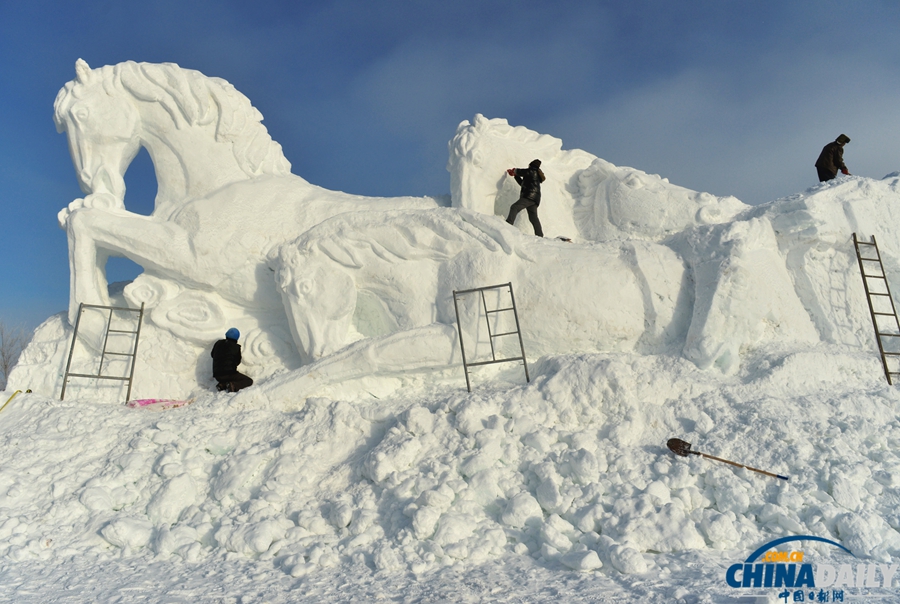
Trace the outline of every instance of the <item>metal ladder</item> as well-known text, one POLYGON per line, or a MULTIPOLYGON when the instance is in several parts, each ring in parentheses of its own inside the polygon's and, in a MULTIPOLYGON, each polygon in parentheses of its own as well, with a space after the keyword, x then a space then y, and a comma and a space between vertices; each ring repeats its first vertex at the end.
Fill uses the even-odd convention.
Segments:
POLYGON ((126 381, 127 385, 126 401, 130 399, 138 345, 144 310, 144 306, 142 302, 140 309, 125 307, 119 307, 95 305, 81 303, 76 320, 61 392, 60 400, 64 400, 67 385, 70 377, 126 381), (107 326, 100 358, 99 368, 96 375, 70 372, 71 364, 83 311, 87 308, 109 310, 107 326), (130 357, 130 367, 127 376, 103 375, 103 366, 107 356, 115 356, 130 357), (133 334, 133 346, 131 352, 122 352, 110 351, 108 347, 110 333, 119 334, 133 334), (113 329, 112 324, 115 311, 138 313, 136 329, 113 329))
POLYGON ((888 383, 892 385, 892 376, 900 375, 900 371, 890 371, 888 357, 900 361, 900 352, 886 350, 886 343, 892 340, 897 343, 892 350, 900 350, 900 324, 874 234, 869 242, 859 240, 856 233, 853 233, 853 240, 875 332, 879 351, 888 383), (877 317, 893 317, 893 326, 889 319, 883 319, 881 326, 877 317), (874 251, 875 257, 864 255, 864 249, 869 252, 874 251), (891 312, 887 312, 887 305, 882 302, 886 299, 889 304, 891 312), (881 289, 878 283, 883 283, 883 291, 872 291, 881 289), (870 280, 875 280, 870 286, 870 280), (868 273, 866 267, 871 269, 868 273), (888 323, 887 327, 882 325, 888 323))
POLYGON ((521 333, 511 281, 509 283, 457 291, 453 290, 454 304, 464 369, 468 391, 471 392, 471 387, 469 373, 469 368, 473 367, 505 362, 522 361, 524 366, 526 382, 530 382, 530 378, 521 333), (468 362, 466 357, 458 306, 458 297, 476 292, 480 293, 488 331, 492 361, 468 362), (497 358, 493 339, 517 334, 521 355, 516 357, 497 358), (511 307, 488 310, 484 292, 488 290, 508 288, 511 303, 511 307), (515 320, 515 330, 496 334, 491 333, 490 319, 492 314, 502 313, 503 312, 512 312, 515 320))

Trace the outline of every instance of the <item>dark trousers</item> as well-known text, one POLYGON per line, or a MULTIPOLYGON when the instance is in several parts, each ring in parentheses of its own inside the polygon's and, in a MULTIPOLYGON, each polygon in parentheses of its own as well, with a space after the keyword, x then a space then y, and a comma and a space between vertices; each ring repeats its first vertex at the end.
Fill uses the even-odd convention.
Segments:
POLYGON ((215 377, 218 383, 217 388, 219 390, 226 390, 230 392, 235 392, 253 385, 253 379, 239 372, 232 373, 216 376, 215 377))
POLYGON ((509 214, 506 221, 510 224, 514 224, 516 217, 521 210, 526 209, 528 216, 536 236, 543 237, 542 227, 538 215, 538 204, 531 199, 521 198, 510 207, 509 214))
POLYGON ((818 179, 822 182, 828 181, 835 178, 837 173, 833 173, 828 170, 817 167, 818 179))

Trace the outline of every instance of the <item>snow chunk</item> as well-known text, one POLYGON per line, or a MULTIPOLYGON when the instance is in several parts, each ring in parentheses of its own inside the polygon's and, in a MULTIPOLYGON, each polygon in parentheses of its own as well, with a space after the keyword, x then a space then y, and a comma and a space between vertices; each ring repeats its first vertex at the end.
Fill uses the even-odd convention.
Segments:
POLYGON ((543 519, 543 510, 537 500, 529 493, 525 492, 521 492, 512 497, 507 504, 506 508, 501 517, 503 523, 512 527, 520 528, 532 523, 542 521, 543 519))
POLYGON ((135 550, 145 547, 148 543, 152 535, 153 529, 153 525, 149 522, 145 520, 137 518, 122 517, 114 520, 102 528, 100 532, 104 539, 111 544, 117 547, 135 550))

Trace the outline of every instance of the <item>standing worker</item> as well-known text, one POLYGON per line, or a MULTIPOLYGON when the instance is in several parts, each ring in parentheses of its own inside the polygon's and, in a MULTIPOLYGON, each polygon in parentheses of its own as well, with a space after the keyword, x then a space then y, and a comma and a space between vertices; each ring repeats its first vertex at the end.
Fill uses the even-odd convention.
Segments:
POLYGON ((215 343, 211 352, 213 360, 213 376, 217 382, 217 390, 222 391, 236 392, 253 384, 253 379, 237 371, 237 366, 242 362, 241 347, 238 343, 240 335, 239 330, 233 327, 225 333, 225 339, 220 340, 215 343))
POLYGON ((507 174, 514 177, 516 181, 521 187, 520 198, 511 206, 507 220, 510 225, 514 224, 517 215, 522 209, 526 210, 536 236, 543 237, 543 233, 537 210, 541 200, 541 184, 546 178, 540 169, 541 161, 535 158, 526 169, 516 168, 507 169, 507 174))
POLYGON ((830 143, 825 146, 815 164, 818 174, 819 180, 822 182, 833 180, 836 176, 839 169, 844 176, 850 174, 846 166, 843 161, 843 148, 846 143, 850 142, 850 138, 844 134, 840 134, 835 141, 830 143))

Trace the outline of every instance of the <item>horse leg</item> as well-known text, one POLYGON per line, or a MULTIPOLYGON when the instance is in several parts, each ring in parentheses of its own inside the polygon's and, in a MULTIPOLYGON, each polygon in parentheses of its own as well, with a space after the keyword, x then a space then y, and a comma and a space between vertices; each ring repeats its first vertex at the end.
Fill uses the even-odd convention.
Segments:
POLYGON ((108 286, 105 270, 106 260, 112 255, 128 258, 146 269, 150 268, 183 279, 190 279, 194 270, 193 253, 189 243, 188 234, 178 225, 126 212, 105 210, 94 208, 82 208, 71 213, 67 218, 66 227, 69 251, 70 281, 69 319, 71 325, 77 317, 79 303, 109 305, 108 286))
POLYGON ((462 364, 456 328, 452 325, 436 323, 428 326, 403 331, 378 338, 369 338, 350 345, 328 357, 255 388, 244 391, 235 397, 235 403, 242 401, 249 403, 261 397, 269 402, 277 405, 292 402, 304 403, 306 398, 326 387, 366 376, 400 374, 416 371, 446 368, 454 364, 462 364))
POLYGON ((75 215, 68 221, 66 227, 68 244, 70 277, 70 284, 68 318, 70 324, 74 325, 76 321, 80 303, 103 305, 109 305, 108 291, 105 285, 105 263, 108 256, 104 254, 100 254, 89 233, 79 226, 84 220, 75 220, 75 215))

